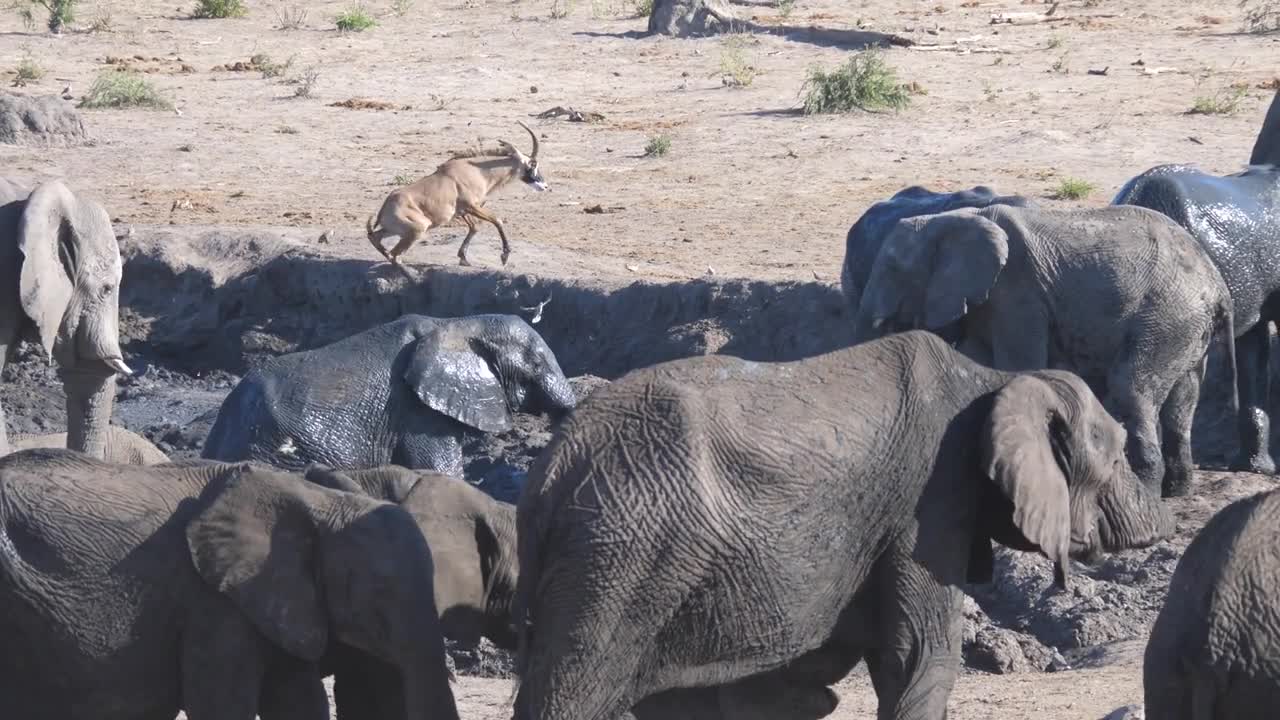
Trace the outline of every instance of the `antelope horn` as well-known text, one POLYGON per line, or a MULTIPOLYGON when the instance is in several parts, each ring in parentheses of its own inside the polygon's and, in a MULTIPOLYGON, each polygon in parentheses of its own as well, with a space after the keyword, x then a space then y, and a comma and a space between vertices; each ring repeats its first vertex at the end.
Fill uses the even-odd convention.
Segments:
POLYGON ((531 160, 537 160, 539 152, 539 141, 535 132, 526 125, 523 121, 517 120, 517 123, 530 134, 532 141, 532 147, 531 160))

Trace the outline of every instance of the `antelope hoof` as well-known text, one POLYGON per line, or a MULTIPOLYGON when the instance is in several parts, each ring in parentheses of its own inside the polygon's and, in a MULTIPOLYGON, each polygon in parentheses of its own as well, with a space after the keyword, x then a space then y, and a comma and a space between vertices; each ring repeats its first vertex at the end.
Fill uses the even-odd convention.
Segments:
POLYGON ((501 261, 503 266, 507 265, 508 260, 510 253, 509 251, 506 251, 501 254, 501 261))
POLYGON ((464 256, 459 256, 459 266, 472 266, 468 259, 464 256))

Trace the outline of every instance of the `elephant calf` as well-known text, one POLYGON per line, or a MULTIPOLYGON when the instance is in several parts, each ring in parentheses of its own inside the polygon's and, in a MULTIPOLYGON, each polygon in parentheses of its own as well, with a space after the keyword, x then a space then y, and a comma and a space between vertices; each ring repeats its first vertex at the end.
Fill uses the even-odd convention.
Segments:
POLYGON ((203 457, 225 461, 258 460, 296 471, 314 461, 338 469, 370 468, 393 464, 462 477, 462 440, 467 432, 500 432, 512 428, 514 412, 544 412, 557 419, 575 407, 575 396, 552 351, 528 323, 513 315, 484 315, 444 319, 415 315, 406 316, 318 349, 281 356, 248 373, 224 401, 204 447, 203 457))
POLYGON ((1164 605, 1152 628, 1144 659, 1145 712, 1148 720, 1259 720, 1275 718, 1280 707, 1280 612, 1276 611, 1280 584, 1280 491, 1274 490, 1236 501, 1219 511, 1197 534, 1176 566, 1164 605))
POLYGON ((1014 371, 1053 368, 1069 370, 1083 377, 1108 409, 1126 427, 1128 460, 1142 479, 1168 496, 1186 494, 1192 480, 1191 427, 1211 338, 1227 350, 1234 373, 1233 304, 1226 284, 1207 254, 1187 232, 1165 216, 1145 208, 1113 207, 1066 211, 996 205, 980 210, 964 209, 898 221, 876 258, 855 322, 855 341, 865 341, 902 325, 945 333, 969 357, 998 369, 1014 371))
POLYGON ((131 720, 174 717, 180 709, 193 719, 329 720, 319 663, 335 653, 367 659, 366 667, 344 666, 362 680, 392 675, 377 697, 399 712, 364 716, 458 720, 435 607, 420 600, 434 594, 431 554, 413 518, 399 506, 351 493, 333 491, 260 466, 197 461, 141 467, 109 464, 70 450, 25 450, 0 459, 0 683, 5 716, 33 720, 131 720))
POLYGON ((879 701, 881 719, 941 720, 960 665, 961 583, 991 579, 994 541, 1019 549, 1042 552, 1054 561, 1057 585, 1065 586, 1071 558, 1153 543, 1171 531, 1171 521, 1157 494, 1138 481, 1124 458, 1124 432, 1077 376, 1058 371, 1013 374, 977 365, 928 332, 912 331, 795 362, 761 363, 717 355, 668 362, 634 372, 596 391, 564 422, 532 467, 517 513, 520 572, 515 617, 521 637, 515 720, 595 720, 616 717, 634 707, 637 717, 665 718, 664 708, 708 708, 704 720, 740 716, 734 708, 774 708, 760 717, 818 718, 832 711, 836 700, 828 688, 866 658, 879 701))
POLYGON ((516 522, 514 505, 497 501, 465 481, 442 474, 414 471, 396 466, 341 472, 322 466, 312 466, 303 475, 308 481, 338 490, 357 493, 398 504, 414 517, 428 543, 434 567, 435 606, 445 637, 472 646, 483 636, 502 649, 516 650, 516 638, 511 619, 511 606, 517 584, 516 522))

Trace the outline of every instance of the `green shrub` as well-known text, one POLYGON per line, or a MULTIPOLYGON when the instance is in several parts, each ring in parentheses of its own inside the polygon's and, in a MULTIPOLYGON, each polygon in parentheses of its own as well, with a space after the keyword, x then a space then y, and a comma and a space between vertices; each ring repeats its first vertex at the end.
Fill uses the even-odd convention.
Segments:
POLYGON ((661 157, 666 155, 670 151, 671 143, 669 136, 662 134, 650 138, 647 143, 644 150, 644 155, 648 157, 661 157))
POLYGON ((198 0, 191 17, 202 19, 220 19, 241 17, 247 14, 247 9, 242 0, 198 0))
POLYGON ((811 68, 802 88, 804 114, 851 112, 856 109, 871 111, 886 109, 900 110, 910 105, 910 95, 907 89, 898 82, 894 69, 885 63, 879 50, 869 50, 853 54, 846 63, 829 72, 817 67, 811 68))
POLYGON ((377 22, 367 8, 362 4, 356 4, 349 7, 335 18, 335 23, 339 31, 346 32, 360 32, 376 26, 377 22))
POLYGON ((1067 177, 1061 180, 1058 187, 1052 194, 1052 199, 1067 200, 1081 200, 1091 195, 1096 189, 1095 185, 1085 180, 1067 177))
POLYGON ((172 103, 158 92, 147 80, 137 73, 121 70, 109 70, 100 74, 80 102, 81 107, 92 109, 101 108, 121 108, 138 107, 169 110, 173 108, 172 103))

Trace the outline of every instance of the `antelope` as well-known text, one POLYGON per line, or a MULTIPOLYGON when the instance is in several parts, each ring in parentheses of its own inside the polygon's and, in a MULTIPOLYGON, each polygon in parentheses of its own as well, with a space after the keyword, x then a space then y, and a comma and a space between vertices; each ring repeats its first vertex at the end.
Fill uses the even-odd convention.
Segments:
POLYGON ((393 191, 386 198, 377 214, 369 217, 366 228, 369 241, 389 262, 404 270, 399 257, 416 243, 427 230, 458 218, 467 225, 468 231, 458 251, 459 265, 470 266, 465 252, 477 230, 477 220, 489 221, 497 230, 502 242, 501 262, 506 265, 511 249, 501 220, 482 207, 488 196, 517 177, 538 191, 548 190, 548 186, 538 168, 539 141, 537 136, 524 122, 516 121, 532 138, 532 155, 526 156, 509 142, 499 139, 502 155, 479 155, 472 157, 455 157, 443 163, 432 173, 411 184, 393 191), (399 236, 399 242, 388 252, 381 243, 387 236, 399 236))

